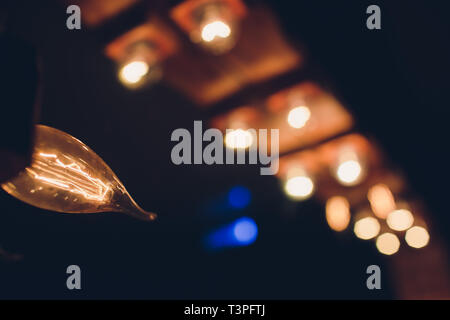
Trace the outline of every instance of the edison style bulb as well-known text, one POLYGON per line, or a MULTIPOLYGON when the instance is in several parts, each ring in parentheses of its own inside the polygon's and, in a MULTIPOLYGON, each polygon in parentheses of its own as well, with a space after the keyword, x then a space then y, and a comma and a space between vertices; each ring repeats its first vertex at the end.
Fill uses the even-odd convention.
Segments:
POLYGON ((117 177, 104 161, 93 151, 79 140, 64 132, 44 125, 37 125, 34 151, 31 165, 12 179, 2 184, 2 188, 11 195, 29 204, 43 209, 65 213, 121 212, 140 219, 149 220, 155 220, 156 214, 142 210, 131 197, 117 177))

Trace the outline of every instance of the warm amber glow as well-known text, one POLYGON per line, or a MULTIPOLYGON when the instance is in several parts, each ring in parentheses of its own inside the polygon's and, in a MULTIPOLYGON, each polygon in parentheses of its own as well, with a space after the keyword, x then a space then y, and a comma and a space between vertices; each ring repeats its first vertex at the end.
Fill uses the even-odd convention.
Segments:
POLYGON ((428 231, 424 228, 419 226, 415 226, 411 228, 406 232, 405 239, 408 245, 414 248, 422 248, 426 246, 429 242, 430 237, 428 231))
POLYGON ((309 198, 312 194, 314 190, 314 184, 311 178, 305 175, 300 176, 295 176, 288 179, 285 184, 284 189, 288 196, 298 200, 303 200, 309 198))
POLYGON ((390 213, 396 209, 395 201, 393 196, 390 190, 386 185, 382 184, 377 184, 370 188, 368 193, 368 197, 371 207, 373 211, 376 216, 382 219, 386 219, 389 213, 390 213))
POLYGON ((366 217, 357 221, 354 226, 354 232, 357 237, 361 239, 366 240, 371 239, 377 236, 380 231, 380 225, 377 219, 373 217, 366 217))
POLYGON ((145 75, 149 72, 149 64, 143 61, 134 61, 128 63, 122 67, 119 73, 119 77, 121 81, 125 84, 135 84, 141 81, 145 75))
POLYGON ((362 168, 359 162, 355 160, 348 160, 338 165, 337 172, 336 172, 339 182, 345 185, 353 185, 359 182, 362 172, 362 168))
POLYGON ((350 221, 350 207, 346 197, 336 196, 329 199, 326 204, 326 217, 328 224, 330 228, 336 231, 342 231, 346 229, 350 221))
POLYGON ((201 36, 204 42, 210 42, 217 38, 225 38, 229 37, 231 33, 231 29, 229 25, 222 21, 218 20, 209 23, 202 27, 201 36))
POLYGON ((288 115, 287 120, 290 126, 298 129, 304 127, 305 125, 308 121, 310 119, 311 113, 308 107, 304 106, 301 106, 294 108, 290 111, 288 115))
POLYGON ((379 236, 378 237, 376 241, 376 246, 377 248, 382 254, 389 255, 395 254, 399 249, 400 245, 400 242, 398 238, 395 234, 391 233, 384 233, 379 236))
POLYGON ((124 186, 100 157, 79 140, 68 134, 56 129, 37 124, 35 132, 34 150, 31 165, 14 177, 0 186, 11 195, 31 205, 47 210, 66 213, 122 212, 146 220, 154 220, 156 215, 141 209, 129 195, 124 186))
POLYGON ((395 210, 390 213, 387 217, 386 221, 388 225, 392 230, 401 231, 407 230, 407 229, 411 227, 414 221, 414 218, 412 214, 409 210, 403 209, 398 209, 400 210, 395 210))
POLYGON ((253 137, 251 133, 249 131, 241 129, 235 129, 237 130, 233 130, 227 131, 225 138, 225 144, 228 148, 239 149, 245 149, 251 146, 253 142, 253 137))
POLYGON ((51 186, 57 187, 71 193, 83 196, 85 199, 100 202, 104 201, 107 193, 111 188, 101 180, 92 176, 87 172, 82 169, 80 165, 72 161, 69 157, 65 156, 67 163, 65 163, 55 154, 48 154, 40 152, 34 155, 33 160, 32 168, 26 168, 27 172, 32 175, 34 179, 39 180, 51 186))

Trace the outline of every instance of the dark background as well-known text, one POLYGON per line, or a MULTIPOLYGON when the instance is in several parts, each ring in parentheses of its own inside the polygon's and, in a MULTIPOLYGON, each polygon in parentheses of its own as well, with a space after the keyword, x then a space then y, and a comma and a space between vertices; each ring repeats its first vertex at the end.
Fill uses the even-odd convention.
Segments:
MULTIPOLYGON (((177 128, 192 128, 194 120, 207 120, 207 115, 164 83, 158 84, 148 90, 129 91, 117 81, 115 65, 103 55, 102 34, 84 28, 80 31, 67 31, 65 8, 49 1, 13 1, 10 19, 14 32, 33 43, 39 52, 42 70, 41 123, 66 131, 87 144, 107 162, 142 207, 159 213, 159 221, 147 224, 119 214, 63 215, 33 208, 0 192, 0 245, 9 251, 24 254, 20 262, 0 262, 0 298, 126 298, 180 299, 251 298, 279 299, 350 298, 362 299, 396 298, 388 272, 383 272, 383 291, 369 291, 366 287, 366 266, 378 263, 384 271, 386 258, 378 254, 373 243, 360 241, 350 233, 336 235, 326 226, 323 207, 313 201, 295 204, 286 200, 275 177, 260 176, 258 168, 243 166, 174 166, 170 159, 170 133, 177 128), (252 246, 218 252, 206 252, 201 244, 205 232, 243 215, 253 217, 259 226, 259 237, 252 246), (204 210, 205 204, 223 195, 235 184, 246 185, 252 192, 252 204, 245 210, 219 215, 204 210), (82 291, 69 291, 66 287, 66 266, 77 263, 82 269, 82 291)), ((414 190, 424 198, 430 211, 434 229, 449 246, 447 131, 449 111, 449 21, 443 1, 276 1, 266 1, 274 10, 291 40, 305 47, 311 60, 326 74, 330 85, 356 117, 361 131, 376 137, 388 155, 406 174, 414 190), (382 10, 382 30, 370 31, 366 28, 366 9, 369 4, 379 4, 382 10)), ((1 109, 8 108, 12 102, 1 100, 1 109)))

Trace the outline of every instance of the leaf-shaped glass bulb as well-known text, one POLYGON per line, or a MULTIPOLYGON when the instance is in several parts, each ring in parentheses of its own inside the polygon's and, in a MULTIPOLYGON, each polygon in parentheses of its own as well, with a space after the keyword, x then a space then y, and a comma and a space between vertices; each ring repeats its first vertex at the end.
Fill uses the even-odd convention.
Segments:
POLYGON ((155 220, 156 214, 142 210, 131 197, 117 177, 104 161, 93 151, 83 143, 65 132, 43 125, 37 125, 32 164, 12 179, 2 184, 2 188, 11 195, 29 204, 43 209, 65 213, 121 212, 145 220, 155 220))

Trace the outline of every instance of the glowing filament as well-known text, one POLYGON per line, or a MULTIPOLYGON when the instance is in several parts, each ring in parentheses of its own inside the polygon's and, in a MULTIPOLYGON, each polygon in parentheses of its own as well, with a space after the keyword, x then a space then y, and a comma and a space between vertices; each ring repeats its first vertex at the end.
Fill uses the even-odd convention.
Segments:
POLYGON ((42 181, 47 184, 70 192, 75 194, 79 194, 87 199, 101 202, 105 200, 107 194, 110 189, 104 182, 99 179, 93 177, 83 170, 80 165, 79 165, 74 162, 67 164, 63 163, 55 154, 36 153, 31 168, 26 168, 26 171, 36 179, 42 181))

